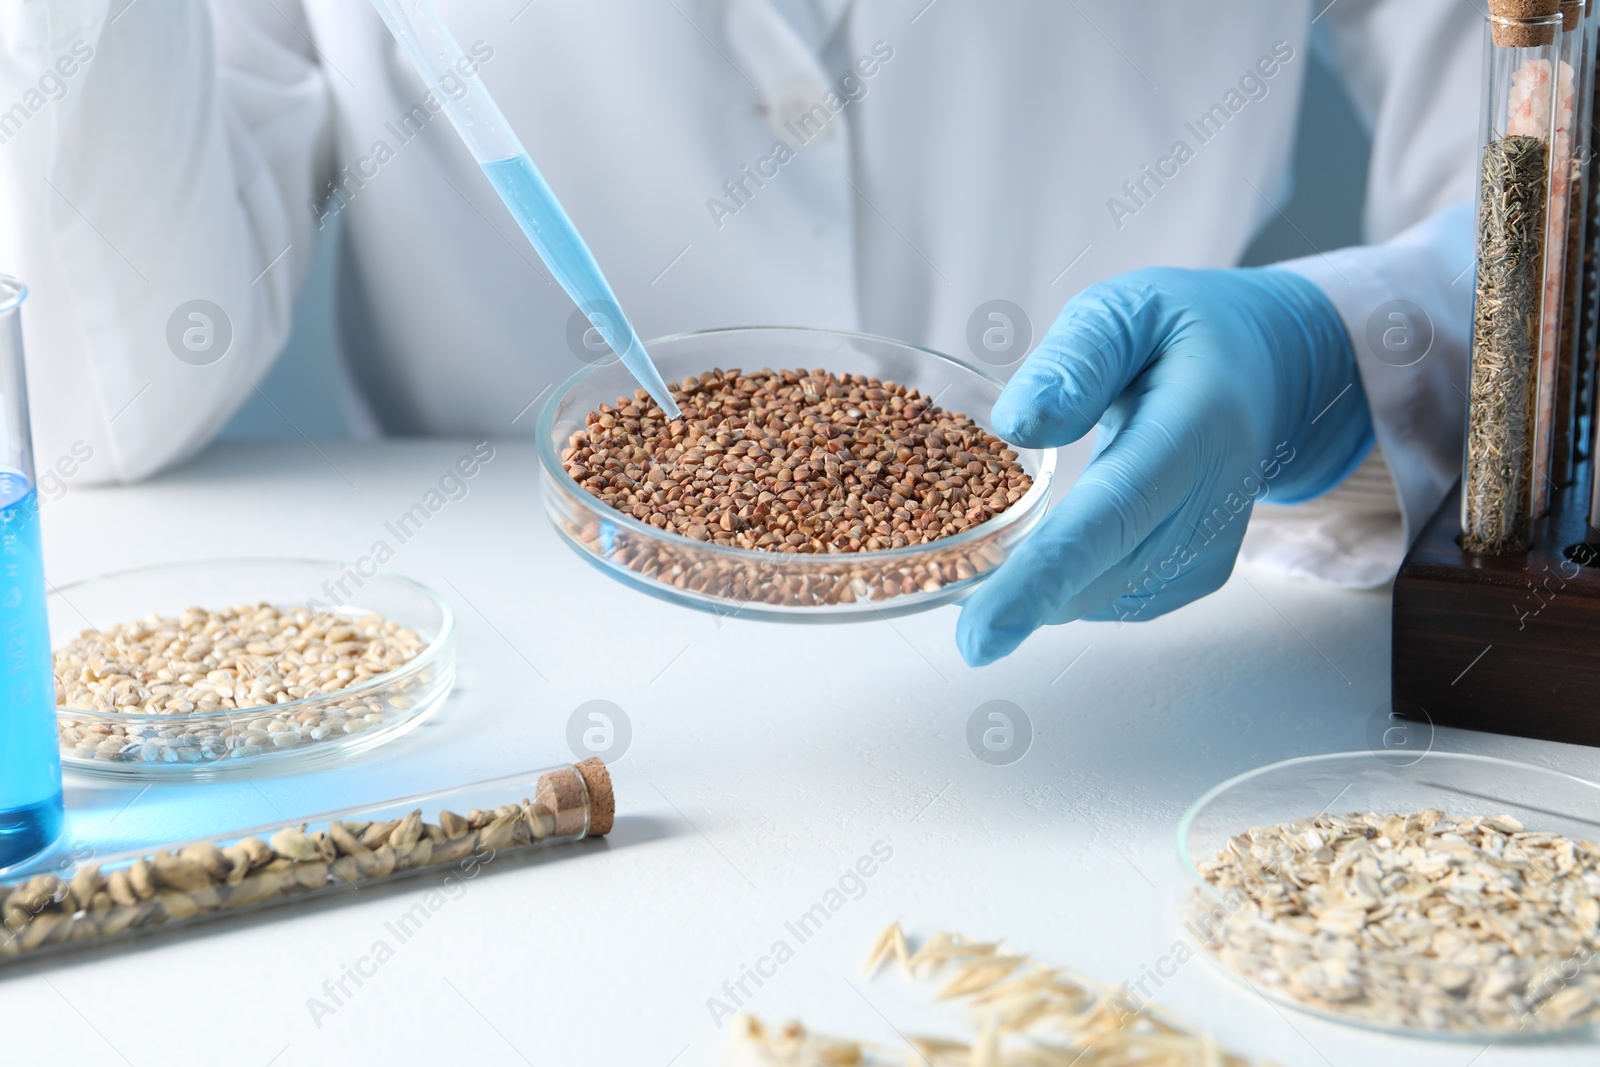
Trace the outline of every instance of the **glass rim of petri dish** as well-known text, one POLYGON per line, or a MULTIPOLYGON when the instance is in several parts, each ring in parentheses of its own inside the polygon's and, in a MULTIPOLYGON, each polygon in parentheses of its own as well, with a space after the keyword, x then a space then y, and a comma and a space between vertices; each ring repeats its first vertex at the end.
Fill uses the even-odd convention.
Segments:
MULTIPOLYGON (((1004 441, 1008 448, 1037 455, 1039 467, 1028 490, 1003 512, 958 533, 923 544, 886 549, 825 553, 778 552, 696 541, 681 535, 669 534, 594 498, 573 481, 554 446, 557 409, 583 382, 614 365, 612 360, 580 369, 559 384, 541 411, 535 434, 540 461, 552 479, 564 479, 571 490, 588 498, 582 502, 622 527, 648 539, 691 546, 696 555, 753 563, 781 561, 785 567, 833 567, 852 562, 893 564, 924 559, 931 552, 954 551, 986 539, 1014 525, 1035 520, 1042 499, 1052 491, 1057 449, 1026 449, 1004 441)), ((1006 384, 973 364, 931 348, 880 335, 807 326, 748 325, 679 332, 645 342, 646 349, 699 338, 732 334, 801 333, 833 337, 846 341, 866 341, 920 353, 980 379, 1000 391, 1006 384)))

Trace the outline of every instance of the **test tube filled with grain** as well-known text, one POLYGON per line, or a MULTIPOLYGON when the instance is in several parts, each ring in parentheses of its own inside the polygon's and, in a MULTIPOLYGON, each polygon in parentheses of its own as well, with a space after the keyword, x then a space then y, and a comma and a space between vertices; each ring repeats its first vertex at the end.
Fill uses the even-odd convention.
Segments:
POLYGON ((1479 180, 1477 193, 1476 278, 1462 500, 1462 546, 1477 554, 1513 554, 1527 551, 1532 536, 1539 373, 1546 283, 1545 245, 1557 96, 1555 89, 1563 31, 1557 0, 1491 0, 1485 37, 1484 86, 1479 180))
POLYGON ((513 864, 518 857, 548 846, 608 834, 615 818, 609 771, 594 757, 575 765, 563 765, 450 789, 385 801, 268 826, 168 844, 108 858, 38 868, 0 883, 0 966, 29 961, 47 953, 115 944, 137 937, 296 902, 318 899, 430 872, 442 879, 468 880, 513 864))

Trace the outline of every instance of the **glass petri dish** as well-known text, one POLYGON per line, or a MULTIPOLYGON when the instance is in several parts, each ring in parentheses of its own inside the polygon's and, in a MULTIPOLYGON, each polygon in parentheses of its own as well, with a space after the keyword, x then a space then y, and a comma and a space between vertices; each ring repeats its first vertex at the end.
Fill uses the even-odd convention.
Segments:
MULTIPOLYGON (((558 533, 579 555, 611 577, 660 599, 726 616, 795 622, 836 622, 891 617, 929 609, 964 597, 1002 562, 1039 522, 1048 508, 1055 463, 1055 450, 1015 449, 1033 485, 1004 512, 982 524, 931 544, 853 553, 809 554, 762 551, 699 542, 652 527, 601 502, 574 482, 561 465, 561 452, 590 411, 632 394, 638 385, 616 360, 584 369, 563 383, 543 409, 536 429, 546 510, 558 533)), ((717 368, 823 368, 835 373, 863 374, 915 388, 947 410, 966 414, 990 431, 989 413, 1004 384, 980 368, 938 352, 872 336, 794 327, 743 327, 674 335, 648 343, 650 353, 666 380, 676 381, 717 368)))
POLYGON ((350 756, 390 741, 418 724, 448 698, 455 676, 455 626, 452 608, 432 590, 407 578, 383 574, 363 575, 347 564, 325 561, 259 558, 189 562, 134 569, 82 581, 53 590, 48 599, 52 648, 59 648, 88 628, 101 629, 156 614, 174 617, 191 605, 212 609, 265 602, 282 609, 301 607, 351 618, 376 613, 416 632, 426 644, 417 656, 393 670, 341 690, 264 707, 185 714, 152 714, 57 708, 62 764, 68 772, 106 778, 169 781, 199 780, 250 769, 268 772, 290 771, 311 762, 350 756))
POLYGON ((1408 813, 1433 807, 1451 816, 1513 815, 1530 831, 1557 832, 1580 842, 1600 839, 1600 784, 1532 765, 1477 755, 1431 752, 1422 756, 1352 752, 1294 759, 1262 767, 1216 786, 1188 808, 1178 827, 1178 852, 1189 883, 1180 914, 1194 945, 1239 984, 1284 1005, 1340 1022, 1402 1035, 1481 1042, 1530 1040, 1595 1033, 1594 1010, 1565 1011, 1575 1001, 1600 1003, 1600 937, 1573 946, 1570 952, 1546 956, 1505 953, 1471 967, 1425 952, 1380 952, 1351 948, 1348 941, 1300 933, 1242 911, 1242 904, 1207 881, 1198 865, 1225 848, 1230 837, 1252 828, 1315 817, 1363 812, 1408 813))

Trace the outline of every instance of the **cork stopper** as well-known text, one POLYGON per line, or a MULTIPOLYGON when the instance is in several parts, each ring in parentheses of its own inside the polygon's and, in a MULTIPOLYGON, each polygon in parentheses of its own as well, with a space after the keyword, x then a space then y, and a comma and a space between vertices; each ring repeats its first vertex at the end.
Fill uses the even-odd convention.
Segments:
POLYGON ((603 836, 613 828, 615 811, 613 790, 607 767, 599 758, 590 757, 575 765, 586 785, 589 798, 589 835, 603 836))
POLYGON ((1561 0, 1560 7, 1560 12, 1563 18, 1562 30, 1569 33, 1577 29, 1586 7, 1585 0, 1561 0))
POLYGON ((536 799, 555 815, 555 834, 563 837, 586 833, 590 836, 600 836, 609 832, 614 822, 614 797, 608 771, 601 760, 591 757, 575 765, 576 773, 565 769, 551 772, 541 776, 537 785, 536 799))
POLYGON ((1549 19, 1560 12, 1560 0, 1489 0, 1493 43, 1497 46, 1521 48, 1549 45, 1554 39, 1556 22, 1533 22, 1527 21, 1549 19))
POLYGON ((1562 0, 1488 0, 1489 14, 1494 17, 1517 19, 1533 19, 1557 14, 1562 0))

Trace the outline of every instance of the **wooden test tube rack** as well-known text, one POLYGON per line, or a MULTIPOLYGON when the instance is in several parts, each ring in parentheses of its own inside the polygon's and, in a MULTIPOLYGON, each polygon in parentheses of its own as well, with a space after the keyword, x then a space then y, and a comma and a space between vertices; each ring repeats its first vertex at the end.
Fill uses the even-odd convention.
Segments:
POLYGON ((1392 694, 1395 713, 1441 725, 1600 746, 1600 533, 1588 525, 1591 458, 1584 458, 1570 485, 1553 491, 1550 513, 1533 524, 1534 547, 1527 555, 1492 557, 1471 555, 1460 548, 1460 487, 1444 501, 1416 540, 1398 572, 1393 595, 1392 694))

